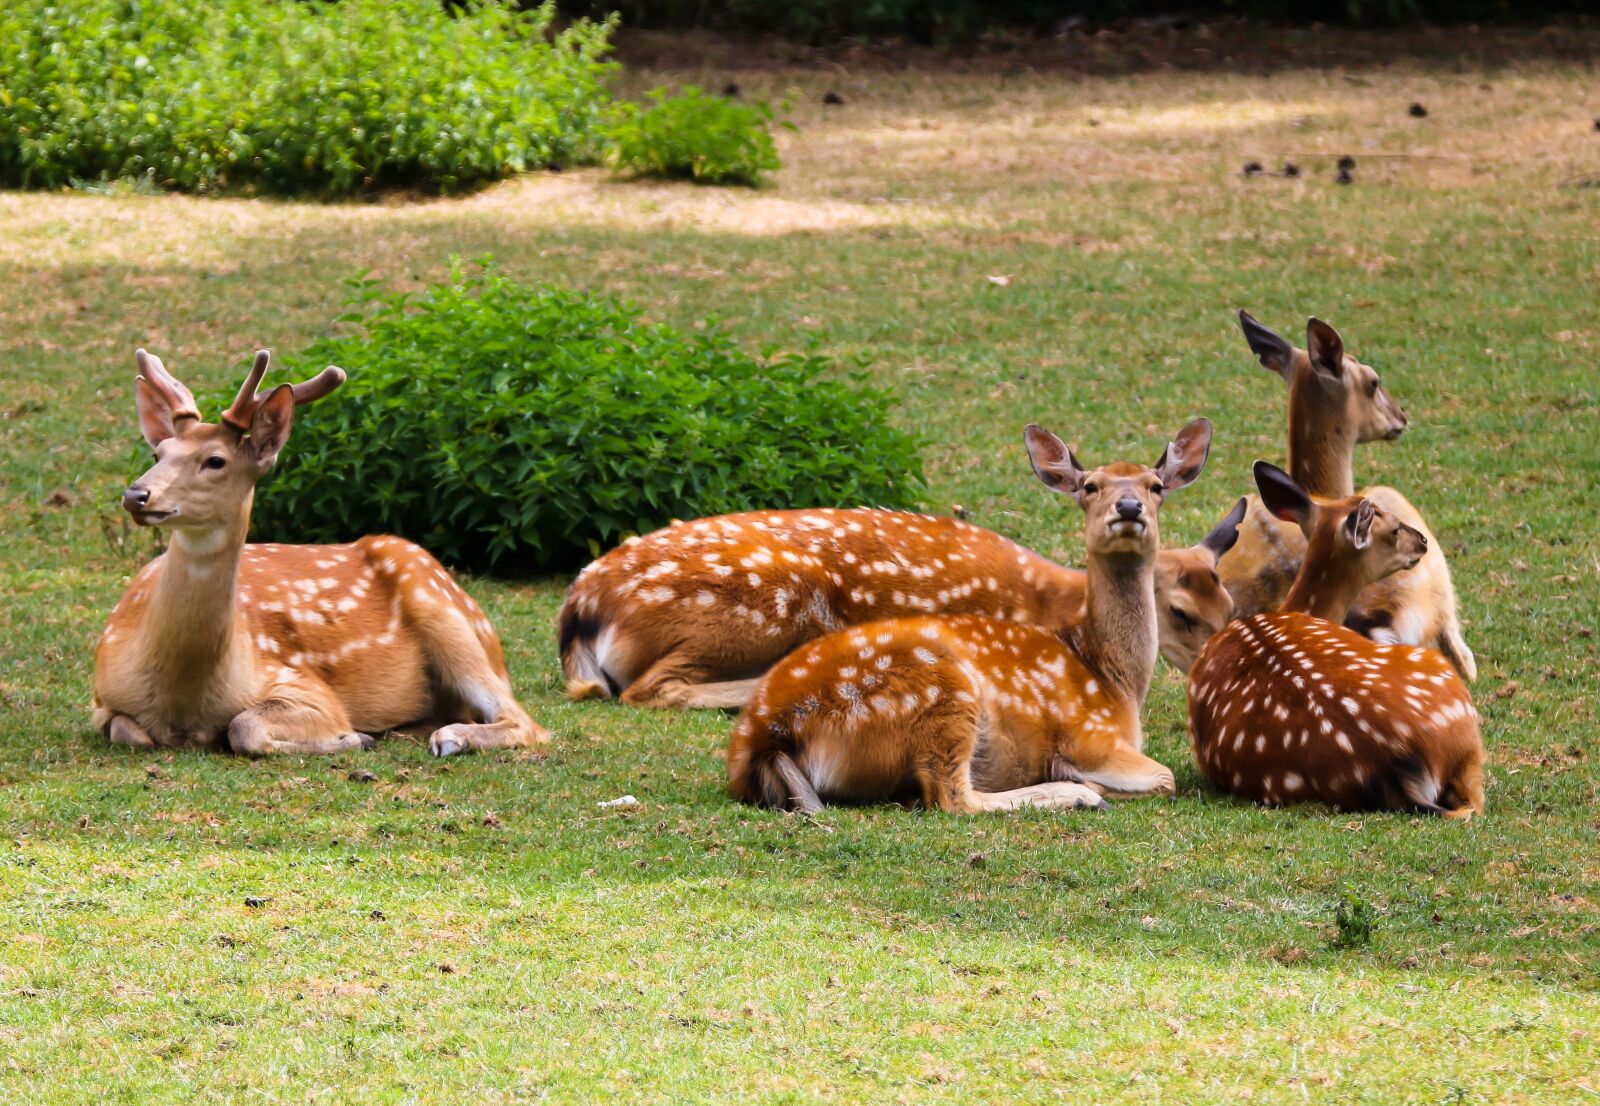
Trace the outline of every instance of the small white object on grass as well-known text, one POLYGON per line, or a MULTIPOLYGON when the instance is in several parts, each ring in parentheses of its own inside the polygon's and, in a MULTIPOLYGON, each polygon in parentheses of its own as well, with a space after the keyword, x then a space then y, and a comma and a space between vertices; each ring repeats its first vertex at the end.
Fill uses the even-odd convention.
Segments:
POLYGON ((597 806, 601 809, 614 809, 634 807, 640 805, 638 799, 629 793, 617 798, 598 802, 597 806))

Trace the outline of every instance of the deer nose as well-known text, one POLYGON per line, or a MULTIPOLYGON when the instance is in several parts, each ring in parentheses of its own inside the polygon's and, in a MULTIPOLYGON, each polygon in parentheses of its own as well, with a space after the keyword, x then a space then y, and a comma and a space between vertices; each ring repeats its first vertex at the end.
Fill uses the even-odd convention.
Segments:
POLYGON ((1116 506, 1117 515, 1120 520, 1129 521, 1137 520, 1142 512, 1142 505, 1138 499, 1130 497, 1125 497, 1118 500, 1116 506))
POLYGON ((150 496, 149 490, 134 484, 126 489, 122 498, 122 502, 124 509, 130 512, 139 512, 144 510, 148 504, 150 496))

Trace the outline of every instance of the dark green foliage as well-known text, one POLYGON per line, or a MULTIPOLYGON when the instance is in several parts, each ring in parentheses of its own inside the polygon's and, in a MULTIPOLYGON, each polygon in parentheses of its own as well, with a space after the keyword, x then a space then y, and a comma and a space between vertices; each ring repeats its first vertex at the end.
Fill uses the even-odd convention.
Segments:
POLYGON ((553 4, 522 13, 508 0, 484 0, 447 15, 436 0, 345 0, 336 4, 236 0, 14 0, 0 8, 0 185, 51 188, 76 182, 133 179, 183 191, 246 190, 267 193, 341 195, 397 185, 450 194, 529 168, 594 159, 597 125, 607 108, 609 24, 578 23, 552 36, 553 4))
POLYGON ((1378 911, 1353 887, 1346 885, 1335 908, 1335 923, 1336 931, 1331 943, 1334 949, 1350 949, 1363 948, 1369 945, 1378 923, 1378 911))
POLYGON ((620 104, 608 129, 608 162, 619 172, 630 175, 690 179, 698 183, 759 185, 765 173, 776 170, 780 164, 770 130, 773 114, 766 102, 741 102, 705 94, 698 87, 688 86, 674 96, 659 88, 649 93, 650 105, 620 104))
POLYGON ((923 483, 914 437, 888 425, 891 397, 815 354, 749 355, 713 327, 692 335, 642 321, 637 308, 583 292, 521 285, 491 271, 469 276, 457 271, 452 280, 416 296, 384 296, 369 282, 356 282, 361 311, 342 320, 357 324, 350 333, 318 342, 290 362, 302 376, 330 362, 347 368, 350 382, 332 397, 297 414, 292 440, 256 501, 255 536, 259 540, 342 541, 373 532, 401 533, 453 563, 520 571, 574 565, 634 533, 686 518, 744 509, 863 504, 910 507, 923 483))

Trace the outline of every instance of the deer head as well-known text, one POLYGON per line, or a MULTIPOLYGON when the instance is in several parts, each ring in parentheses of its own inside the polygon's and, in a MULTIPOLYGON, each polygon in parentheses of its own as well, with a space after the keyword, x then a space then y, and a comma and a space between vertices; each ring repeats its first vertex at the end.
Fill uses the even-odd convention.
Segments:
POLYGON ((1427 537, 1369 498, 1353 496, 1335 500, 1313 500, 1287 473, 1264 461, 1256 461, 1253 471, 1264 506, 1277 518, 1298 525, 1308 540, 1307 552, 1293 589, 1282 610, 1305 610, 1342 622, 1351 601, 1368 585, 1416 565, 1427 551, 1427 537))
POLYGON ((1406 429, 1409 421, 1405 413, 1382 386, 1376 371, 1346 351, 1342 337, 1334 327, 1312 316, 1307 323, 1307 348, 1299 349, 1241 309, 1238 316, 1247 342, 1264 367, 1276 373, 1291 392, 1291 419, 1297 406, 1320 417, 1359 443, 1398 438, 1406 429))
POLYGON ((1156 563, 1156 595, 1167 606, 1159 620, 1161 653, 1186 673, 1210 637, 1222 629, 1232 616, 1234 604, 1231 596, 1221 582, 1216 569, 1217 563, 1237 541, 1239 525, 1245 516, 1249 501, 1241 497, 1222 521, 1196 545, 1188 548, 1165 550, 1156 563))
POLYGON ((1191 484, 1206 464, 1212 433, 1211 423, 1203 417, 1190 422, 1166 448, 1154 468, 1120 461, 1091 471, 1083 467, 1069 448, 1055 435, 1031 423, 1024 433, 1034 471, 1051 490, 1072 496, 1087 516, 1086 547, 1090 555, 1134 555, 1142 559, 1152 558, 1159 547, 1157 513, 1166 493, 1191 484))
POLYGON ((137 524, 189 530, 215 529, 236 523, 248 506, 255 485, 271 468, 289 436, 294 407, 316 401, 341 385, 347 377, 342 369, 330 366, 310 380, 297 385, 281 384, 262 396, 257 390, 269 364, 270 352, 261 349, 235 400, 215 424, 203 423, 191 392, 166 370, 160 359, 140 348, 135 354, 139 373, 136 383, 137 409, 142 434, 156 452, 157 462, 125 490, 121 502, 137 524))

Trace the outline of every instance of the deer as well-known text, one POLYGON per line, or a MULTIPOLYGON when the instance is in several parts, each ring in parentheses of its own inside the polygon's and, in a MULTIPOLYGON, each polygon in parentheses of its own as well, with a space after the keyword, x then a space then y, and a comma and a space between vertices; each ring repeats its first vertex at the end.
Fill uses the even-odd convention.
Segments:
POLYGON ((1142 710, 1159 650, 1154 568, 1159 544, 1158 511, 1166 495, 1193 482, 1205 465, 1213 428, 1204 418, 1191 422, 1168 444, 1154 468, 1122 461, 1088 471, 1057 435, 1031 424, 1024 437, 1034 471, 1047 487, 1074 500, 1084 513, 1087 556, 1084 621, 1060 634, 1034 625, 973 615, 905 617, 853 626, 811 641, 782 660, 763 677, 733 730, 726 758, 730 791, 740 801, 815 815, 826 803, 910 800, 950 813, 1104 807, 1106 795, 1123 798, 1173 793, 1171 770, 1143 754, 1142 710))
MULTIPOLYGON (((1340 333, 1316 317, 1308 319, 1306 349, 1299 349, 1241 309, 1239 319, 1246 341, 1263 366, 1281 378, 1289 393, 1287 470, 1313 497, 1340 498, 1354 494, 1353 457, 1357 444, 1395 440, 1409 428, 1408 416, 1389 395, 1376 372, 1347 351, 1340 333)), ((1445 654, 1466 680, 1476 679, 1476 660, 1463 637, 1457 610, 1457 598, 1444 552, 1419 513, 1396 489, 1381 486, 1364 489, 1363 493, 1430 539, 1428 553, 1414 570, 1374 583, 1353 605, 1346 622, 1352 629, 1384 644, 1426 645, 1445 654)), ((1218 567, 1221 577, 1234 602, 1235 619, 1277 609, 1295 578, 1305 551, 1305 538, 1295 526, 1276 518, 1253 497, 1235 546, 1218 567)))
POLYGON ((1440 652, 1422 647, 1374 642, 1342 624, 1350 607, 1372 584, 1425 563, 1429 537, 1368 495, 1315 499, 1286 472, 1259 460, 1254 473, 1265 509, 1299 527, 1308 543, 1298 574, 1279 610, 1234 621, 1208 643, 1188 676, 1188 721, 1195 759, 1204 776, 1222 790, 1272 806, 1314 800, 1345 810, 1406 810, 1465 819, 1484 810, 1483 749, 1477 714, 1462 677, 1440 652))
MULTIPOLYGON (((558 618, 561 661, 571 699, 619 697, 626 704, 644 707, 743 708, 762 674, 798 646, 839 628, 906 614, 974 614, 1057 629, 1074 627, 1083 620, 1086 576, 963 519, 870 508, 756 511, 681 522, 628 541, 585 567, 569 590, 558 618)), ((1246 504, 1242 501, 1195 546, 1162 550, 1156 562, 1161 654, 1183 672, 1232 613, 1232 600, 1217 577, 1217 563, 1232 545, 1246 504)))
POLYGON ((327 754, 371 748, 377 733, 411 724, 443 722, 428 739, 433 755, 543 744, 550 735, 516 702, 500 641, 484 613, 435 558, 419 546, 395 536, 369 536, 338 546, 246 543, 256 483, 271 470, 289 437, 295 410, 327 396, 347 379, 343 370, 331 365, 308 381, 258 392, 271 352, 261 349, 236 397, 217 423, 204 423, 192 393, 151 353, 137 350, 136 404, 139 426, 157 461, 124 491, 122 505, 136 524, 169 533, 167 550, 138 571, 109 617, 94 653, 93 722, 114 744, 133 748, 226 746, 238 754, 327 754))

